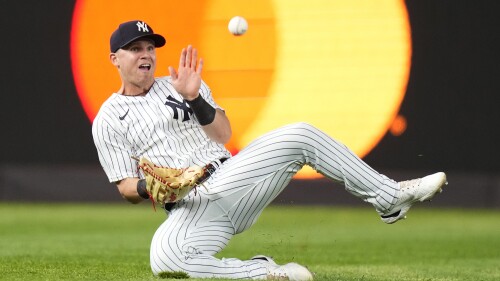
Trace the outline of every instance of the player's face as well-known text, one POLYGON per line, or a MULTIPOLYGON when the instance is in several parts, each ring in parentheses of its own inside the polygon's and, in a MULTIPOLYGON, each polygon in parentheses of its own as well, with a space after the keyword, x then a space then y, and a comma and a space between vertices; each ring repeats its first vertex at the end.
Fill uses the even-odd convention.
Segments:
POLYGON ((154 75, 156 67, 156 53, 154 43, 151 41, 146 39, 133 42, 119 50, 114 54, 111 55, 111 59, 113 64, 118 67, 121 76, 126 89, 129 87, 136 87, 142 89, 148 89, 154 82, 154 75))

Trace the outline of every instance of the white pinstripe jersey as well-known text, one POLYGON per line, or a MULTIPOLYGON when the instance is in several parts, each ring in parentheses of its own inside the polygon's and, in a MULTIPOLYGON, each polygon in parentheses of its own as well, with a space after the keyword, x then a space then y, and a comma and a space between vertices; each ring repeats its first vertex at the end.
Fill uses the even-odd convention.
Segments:
MULTIPOLYGON (((158 165, 179 168, 195 165, 202 166, 222 157, 230 157, 229 151, 221 144, 211 141, 201 127, 192 111, 179 93, 177 93, 171 84, 171 78, 168 76, 155 79, 155 83, 147 94, 143 96, 126 96, 114 93, 103 103, 93 123, 92 132, 100 162, 110 182, 118 181, 128 177, 140 177, 136 162, 130 156, 145 157, 158 165)), ((216 104, 206 83, 202 81, 199 93, 214 108, 223 109, 216 104)))

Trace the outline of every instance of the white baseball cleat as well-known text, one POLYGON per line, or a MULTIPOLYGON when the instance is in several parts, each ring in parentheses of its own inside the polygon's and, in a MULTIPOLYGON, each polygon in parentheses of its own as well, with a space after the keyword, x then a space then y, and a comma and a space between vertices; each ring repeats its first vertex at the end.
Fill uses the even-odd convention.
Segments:
POLYGON ((269 257, 262 255, 258 255, 251 258, 253 260, 265 262, 269 265, 268 268, 267 280, 294 281, 306 281, 313 280, 313 276, 311 272, 305 267, 296 263, 289 263, 281 266, 275 263, 273 259, 269 257))
POLYGON ((302 281, 306 281, 313 280, 313 276, 311 272, 307 268, 296 263, 287 263, 289 264, 282 265, 270 270, 267 276, 267 280, 275 280, 302 281))
POLYGON ((416 202, 421 202, 432 199, 435 194, 442 191, 442 186, 447 184, 446 174, 442 172, 440 172, 421 178, 399 182, 399 184, 401 191, 400 196, 392 208, 384 214, 381 214, 382 221, 388 224, 394 223, 401 219, 406 219, 406 214, 412 205, 416 202))

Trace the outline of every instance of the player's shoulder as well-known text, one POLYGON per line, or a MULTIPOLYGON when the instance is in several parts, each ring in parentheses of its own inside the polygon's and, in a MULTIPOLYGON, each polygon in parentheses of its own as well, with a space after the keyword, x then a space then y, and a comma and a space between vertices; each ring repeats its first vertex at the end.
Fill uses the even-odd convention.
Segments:
POLYGON ((200 90, 208 93, 212 92, 211 91, 209 85, 203 80, 201 81, 200 90))
POLYGON ((99 112, 104 111, 102 112, 108 111, 112 111, 116 104, 118 104, 120 99, 120 95, 115 93, 114 93, 108 97, 102 104, 99 110, 99 112))
POLYGON ((99 110, 94 120, 94 123, 100 120, 104 120, 111 117, 115 115, 115 113, 120 106, 123 102, 121 99, 121 95, 114 93, 104 101, 99 110))
POLYGON ((165 90, 169 92, 175 91, 175 90, 172 84, 172 77, 170 76, 164 76, 162 77, 157 77, 155 78, 155 82, 152 87, 150 91, 150 93, 153 92, 153 93, 159 90, 161 91, 165 91, 165 90))
POLYGON ((172 84, 171 80, 172 82, 172 77, 170 76, 164 76, 160 77, 156 77, 155 80, 158 83, 165 84, 169 84, 171 85, 172 84))

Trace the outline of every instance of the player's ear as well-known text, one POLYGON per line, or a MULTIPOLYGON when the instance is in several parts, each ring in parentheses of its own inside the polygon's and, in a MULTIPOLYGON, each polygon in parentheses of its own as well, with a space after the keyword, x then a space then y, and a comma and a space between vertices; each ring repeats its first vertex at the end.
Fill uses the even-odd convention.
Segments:
POLYGON ((110 53, 110 56, 109 57, 112 64, 118 68, 119 68, 118 58, 117 57, 116 53, 110 53))

